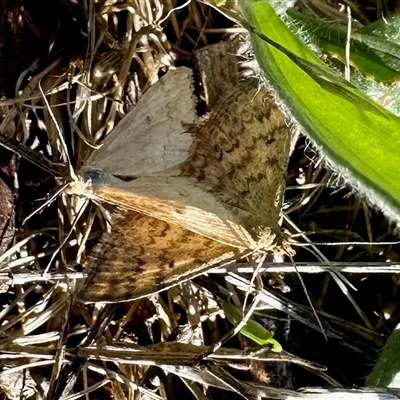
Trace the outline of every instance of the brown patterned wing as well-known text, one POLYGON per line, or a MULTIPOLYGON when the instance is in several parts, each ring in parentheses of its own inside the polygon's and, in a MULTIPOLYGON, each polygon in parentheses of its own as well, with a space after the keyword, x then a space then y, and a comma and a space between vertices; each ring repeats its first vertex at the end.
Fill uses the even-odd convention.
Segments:
POLYGON ((192 149, 191 155, 182 168, 183 175, 196 178, 201 188, 213 194, 226 204, 244 210, 248 213, 240 223, 250 232, 258 229, 271 228, 273 232, 279 232, 279 218, 285 185, 285 178, 289 155, 291 134, 286 117, 276 104, 270 93, 263 87, 258 87, 258 80, 248 80, 236 87, 225 99, 221 100, 220 107, 212 113, 211 118, 196 131, 196 140, 192 149))
POLYGON ((111 232, 104 233, 101 239, 92 252, 87 267, 89 274, 86 284, 78 294, 78 299, 87 302, 117 302, 137 299, 168 288, 183 282, 205 272, 212 267, 225 264, 239 256, 239 251, 160 220, 128 210, 119 209, 113 216, 111 232))

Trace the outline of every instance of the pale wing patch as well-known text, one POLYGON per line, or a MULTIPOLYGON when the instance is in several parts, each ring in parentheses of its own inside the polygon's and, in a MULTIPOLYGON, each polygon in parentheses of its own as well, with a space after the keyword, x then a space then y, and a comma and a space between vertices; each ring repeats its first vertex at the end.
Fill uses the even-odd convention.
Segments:
POLYGON ((102 180, 93 180, 94 195, 106 202, 150 216, 175 225, 223 244, 242 249, 254 249, 257 243, 242 225, 241 221, 251 218, 250 214, 243 210, 226 205, 219 201, 217 197, 199 187, 190 178, 180 177, 152 176, 139 178, 126 183, 109 175, 108 184, 102 184, 107 174, 101 174, 102 180))
POLYGON ((216 266, 224 264, 238 257, 239 251, 176 226, 170 225, 163 221, 131 211, 119 210, 112 216, 112 232, 104 233, 100 241, 95 247, 88 262, 89 276, 86 284, 78 294, 78 299, 87 302, 116 302, 136 299, 168 288, 203 273, 216 266))
POLYGON ((183 123, 191 124, 196 121, 195 104, 193 95, 192 72, 189 68, 182 68, 171 70, 154 85, 147 90, 134 108, 122 119, 105 140, 103 147, 98 150, 93 151, 86 164, 104 170, 113 175, 128 176, 139 176, 168 169, 186 160, 189 155, 189 150, 193 140, 192 136, 184 131, 183 123))

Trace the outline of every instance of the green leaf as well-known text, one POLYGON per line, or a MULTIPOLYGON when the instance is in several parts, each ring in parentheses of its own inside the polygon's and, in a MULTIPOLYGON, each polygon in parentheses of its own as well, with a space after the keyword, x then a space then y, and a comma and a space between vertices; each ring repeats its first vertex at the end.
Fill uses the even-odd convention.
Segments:
MULTIPOLYGON (((262 325, 253 320, 250 319, 246 324, 240 331, 241 334, 252 340, 258 344, 263 346, 267 345, 271 346, 271 350, 275 352, 282 352, 282 346, 273 338, 273 334, 262 326, 262 325)), ((241 310, 226 301, 222 301, 222 307, 227 318, 234 326, 241 322, 243 318, 243 314, 241 310)))
MULTIPOLYGON (((261 39, 285 55, 299 67, 322 88, 338 96, 346 98, 355 104, 372 112, 385 116, 385 115, 376 104, 370 101, 370 99, 358 91, 356 87, 346 80, 333 72, 326 66, 324 64, 311 61, 298 55, 292 51, 258 30, 254 28, 254 26, 239 18, 240 23, 252 33, 256 35, 261 39)), ((228 14, 232 15, 229 11, 228 14)))
POLYGON ((253 30, 269 37, 269 44, 255 33, 253 35, 254 50, 259 63, 267 78, 278 92, 294 116, 335 167, 346 177, 355 188, 367 196, 369 200, 384 210, 390 217, 398 220, 400 212, 400 160, 398 149, 400 145, 400 119, 375 103, 352 86, 343 83, 340 77, 332 78, 333 71, 325 75, 326 67, 286 26, 266 0, 251 0, 239 3, 243 15, 253 30), (321 67, 310 71, 309 63, 321 67), (273 47, 271 41, 279 44, 273 47), (291 57, 289 53, 296 55, 291 57))
POLYGON ((381 19, 376 21, 357 30, 358 33, 363 35, 374 36, 380 38, 384 38, 388 41, 400 45, 400 37, 399 33, 400 25, 400 13, 396 13, 386 19, 381 19))
POLYGON ((366 386, 381 387, 400 388, 400 359, 399 355, 400 351, 400 324, 398 324, 389 337, 376 364, 371 372, 366 379, 366 386))
MULTIPOLYGON (((350 46, 350 58, 352 65, 359 69, 363 73, 374 78, 379 81, 387 83, 392 83, 400 78, 400 45, 384 39, 360 33, 362 31, 357 31, 351 35, 350 46)), ((347 37, 347 33, 346 29, 339 27, 337 28, 332 24, 304 14, 290 8, 287 13, 290 17, 300 24, 301 28, 307 32, 307 37, 313 41, 321 50, 328 54, 336 56, 343 62, 345 61, 345 49, 347 37)))

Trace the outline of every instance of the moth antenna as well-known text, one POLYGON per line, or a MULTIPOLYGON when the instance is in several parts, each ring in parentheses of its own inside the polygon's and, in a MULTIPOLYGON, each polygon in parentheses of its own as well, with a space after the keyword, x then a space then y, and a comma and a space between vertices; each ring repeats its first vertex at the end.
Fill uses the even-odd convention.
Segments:
POLYGON ((50 106, 41 86, 40 81, 38 83, 38 87, 41 94, 46 107, 58 133, 58 137, 60 141, 67 164, 67 168, 69 177, 73 180, 77 180, 78 179, 71 162, 69 156, 67 146, 62 133, 59 125, 50 106))
POLYGON ((40 205, 37 207, 26 217, 24 219, 21 224, 24 225, 31 217, 35 215, 48 206, 57 198, 59 194, 63 192, 70 184, 69 182, 65 182, 64 184, 58 187, 49 194, 47 199, 40 205))

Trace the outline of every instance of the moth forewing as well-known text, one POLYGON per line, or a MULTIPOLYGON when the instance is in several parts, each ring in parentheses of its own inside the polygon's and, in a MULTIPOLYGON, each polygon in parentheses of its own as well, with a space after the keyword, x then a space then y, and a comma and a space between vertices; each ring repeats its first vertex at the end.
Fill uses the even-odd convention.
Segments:
POLYGON ((135 211, 177 226, 229 246, 242 250, 253 249, 257 246, 257 242, 243 226, 242 221, 251 217, 246 211, 225 204, 210 193, 203 190, 192 180, 186 177, 151 176, 143 177, 128 182, 109 176, 105 185, 103 180, 93 180, 94 195, 101 200, 129 210, 135 211))
POLYGON ((276 104, 268 90, 264 86, 258 87, 258 80, 248 80, 231 89, 220 102, 219 106, 195 132, 195 140, 188 158, 181 166, 181 174, 196 179, 198 185, 227 205, 227 208, 245 210, 248 217, 241 219, 242 226, 256 238, 258 229, 269 228, 278 236, 280 231, 279 222, 289 154, 291 133, 286 117, 276 104))
POLYGON ((195 103, 192 80, 192 70, 185 67, 172 69, 155 84, 146 91, 135 106, 118 124, 107 137, 103 146, 99 149, 92 152, 86 164, 94 168, 98 168, 114 175, 133 177, 140 176, 168 169, 186 160, 193 140, 192 136, 185 131, 184 124, 193 124, 196 120, 195 103))
POLYGON ((240 255, 240 250, 230 247, 157 219, 129 210, 120 209, 112 216, 112 227, 111 232, 104 233, 100 241, 95 247, 89 259, 87 266, 89 273, 87 283, 78 294, 79 300, 87 302, 115 302, 133 300, 166 289, 203 273, 212 268, 224 265, 237 259, 240 255))

